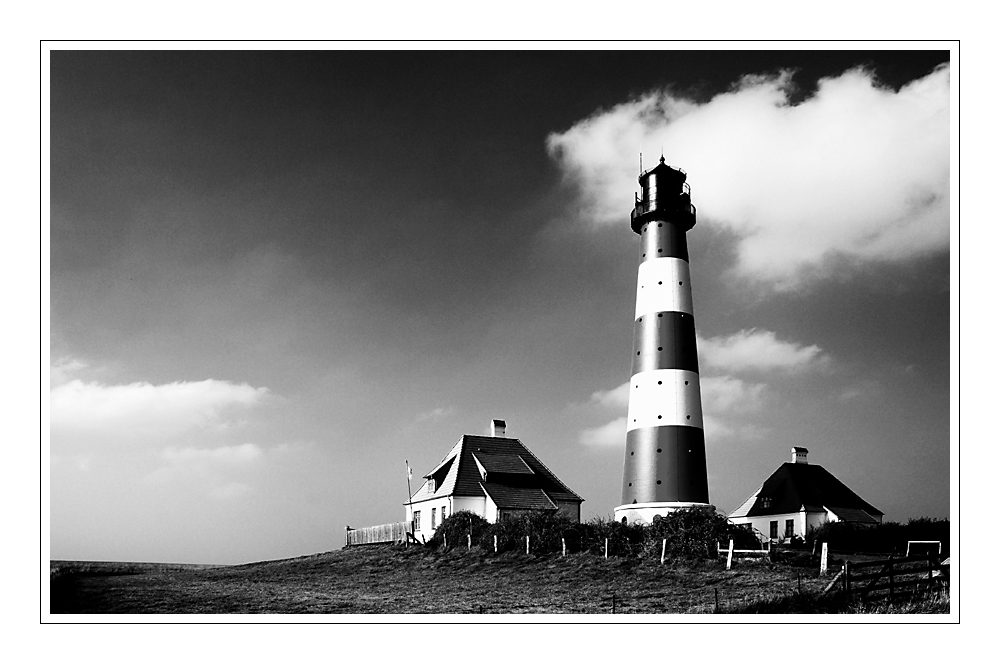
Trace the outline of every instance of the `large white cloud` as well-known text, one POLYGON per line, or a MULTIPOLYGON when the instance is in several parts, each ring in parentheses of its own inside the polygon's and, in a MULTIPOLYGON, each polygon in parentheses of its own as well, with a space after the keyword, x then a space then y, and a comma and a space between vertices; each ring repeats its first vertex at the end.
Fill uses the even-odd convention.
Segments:
POLYGON ((50 391, 50 422, 53 441, 78 439, 93 442, 98 438, 108 440, 165 440, 191 430, 225 428, 233 424, 233 410, 257 405, 269 392, 266 388, 212 379, 188 382, 178 382, 156 385, 146 382, 117 385, 110 385, 73 379, 53 386, 50 391))
POLYGON ((620 447, 624 446, 626 435, 626 418, 622 416, 611 421, 603 425, 597 427, 585 429, 580 433, 579 438, 580 443, 587 446, 604 447, 620 447))
POLYGON ((647 169, 663 149, 669 163, 681 166, 688 173, 699 222, 726 228, 738 236, 737 274, 780 288, 795 287, 804 274, 819 275, 836 255, 855 261, 900 260, 947 248, 949 239, 949 66, 944 66, 896 91, 880 86, 872 74, 859 69, 819 81, 817 92, 797 105, 790 102, 791 75, 747 77, 731 91, 698 105, 668 92, 653 92, 583 120, 565 132, 548 136, 548 149, 581 194, 580 217, 596 223, 624 223, 631 208, 640 151, 645 155, 647 169))
POLYGON ((774 332, 766 330, 749 329, 740 331, 726 337, 698 338, 699 356, 707 367, 737 372, 754 371, 782 370, 792 372, 823 366, 829 363, 829 356, 825 355, 820 347, 813 345, 806 346, 793 342, 779 340, 774 332))
POLYGON ((760 410, 763 405, 763 394, 767 385, 760 383, 748 383, 741 379, 730 376, 701 377, 700 383, 704 413, 713 413, 750 412, 760 410))

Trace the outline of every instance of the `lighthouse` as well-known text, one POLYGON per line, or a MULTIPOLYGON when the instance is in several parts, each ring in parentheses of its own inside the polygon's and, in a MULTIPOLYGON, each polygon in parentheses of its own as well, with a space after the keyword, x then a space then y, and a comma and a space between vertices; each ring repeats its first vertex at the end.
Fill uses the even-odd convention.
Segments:
POLYGON ((686 234, 695 224, 696 214, 684 171, 665 164, 662 156, 658 165, 640 175, 641 199, 637 196, 631 216, 631 228, 640 238, 640 257, 637 282, 632 359, 621 505, 614 510, 616 520, 628 523, 647 523, 680 508, 708 505, 708 484, 698 363, 686 234))

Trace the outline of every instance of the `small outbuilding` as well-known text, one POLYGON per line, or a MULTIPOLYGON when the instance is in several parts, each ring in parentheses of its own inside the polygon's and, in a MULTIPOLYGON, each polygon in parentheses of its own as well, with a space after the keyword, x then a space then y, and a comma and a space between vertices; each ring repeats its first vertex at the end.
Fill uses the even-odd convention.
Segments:
POLYGON ((882 523, 883 513, 864 500, 824 468, 807 462, 808 449, 801 447, 792 447, 792 461, 784 463, 738 508, 728 516, 733 524, 743 524, 755 530, 761 539, 779 542, 798 537, 804 538, 809 531, 827 522, 847 522, 864 525, 876 525, 882 523))
POLYGON ((502 420, 491 420, 491 436, 463 435, 440 463, 424 476, 425 481, 406 504, 406 519, 417 539, 429 539, 443 520, 457 511, 467 510, 493 522, 531 511, 547 511, 564 515, 579 522, 582 498, 563 483, 518 439, 506 437, 506 423, 502 420))

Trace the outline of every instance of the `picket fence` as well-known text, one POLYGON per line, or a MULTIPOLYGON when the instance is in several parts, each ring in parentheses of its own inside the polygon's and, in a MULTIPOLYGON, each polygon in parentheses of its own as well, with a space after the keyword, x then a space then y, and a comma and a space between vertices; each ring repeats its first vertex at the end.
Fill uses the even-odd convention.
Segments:
POLYGON ((370 544, 405 542, 410 531, 410 523, 406 522, 393 523, 359 528, 346 527, 346 547, 370 544))

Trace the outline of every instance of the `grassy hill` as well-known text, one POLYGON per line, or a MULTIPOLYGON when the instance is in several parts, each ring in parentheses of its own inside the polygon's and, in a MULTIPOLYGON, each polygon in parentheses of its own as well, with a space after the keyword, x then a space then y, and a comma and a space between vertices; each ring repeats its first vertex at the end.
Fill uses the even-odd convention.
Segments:
POLYGON ((727 572, 719 562, 658 565, 658 561, 639 558, 605 558, 589 554, 537 556, 514 553, 492 555, 473 549, 432 550, 421 547, 384 546, 349 549, 284 560, 220 567, 146 564, 52 562, 51 613, 197 614, 292 613, 353 614, 567 613, 578 614, 626 613, 654 614, 732 612, 792 613, 890 611, 947 613, 947 596, 900 608, 855 605, 837 597, 817 597, 829 579, 818 577, 815 568, 747 562, 727 572))

